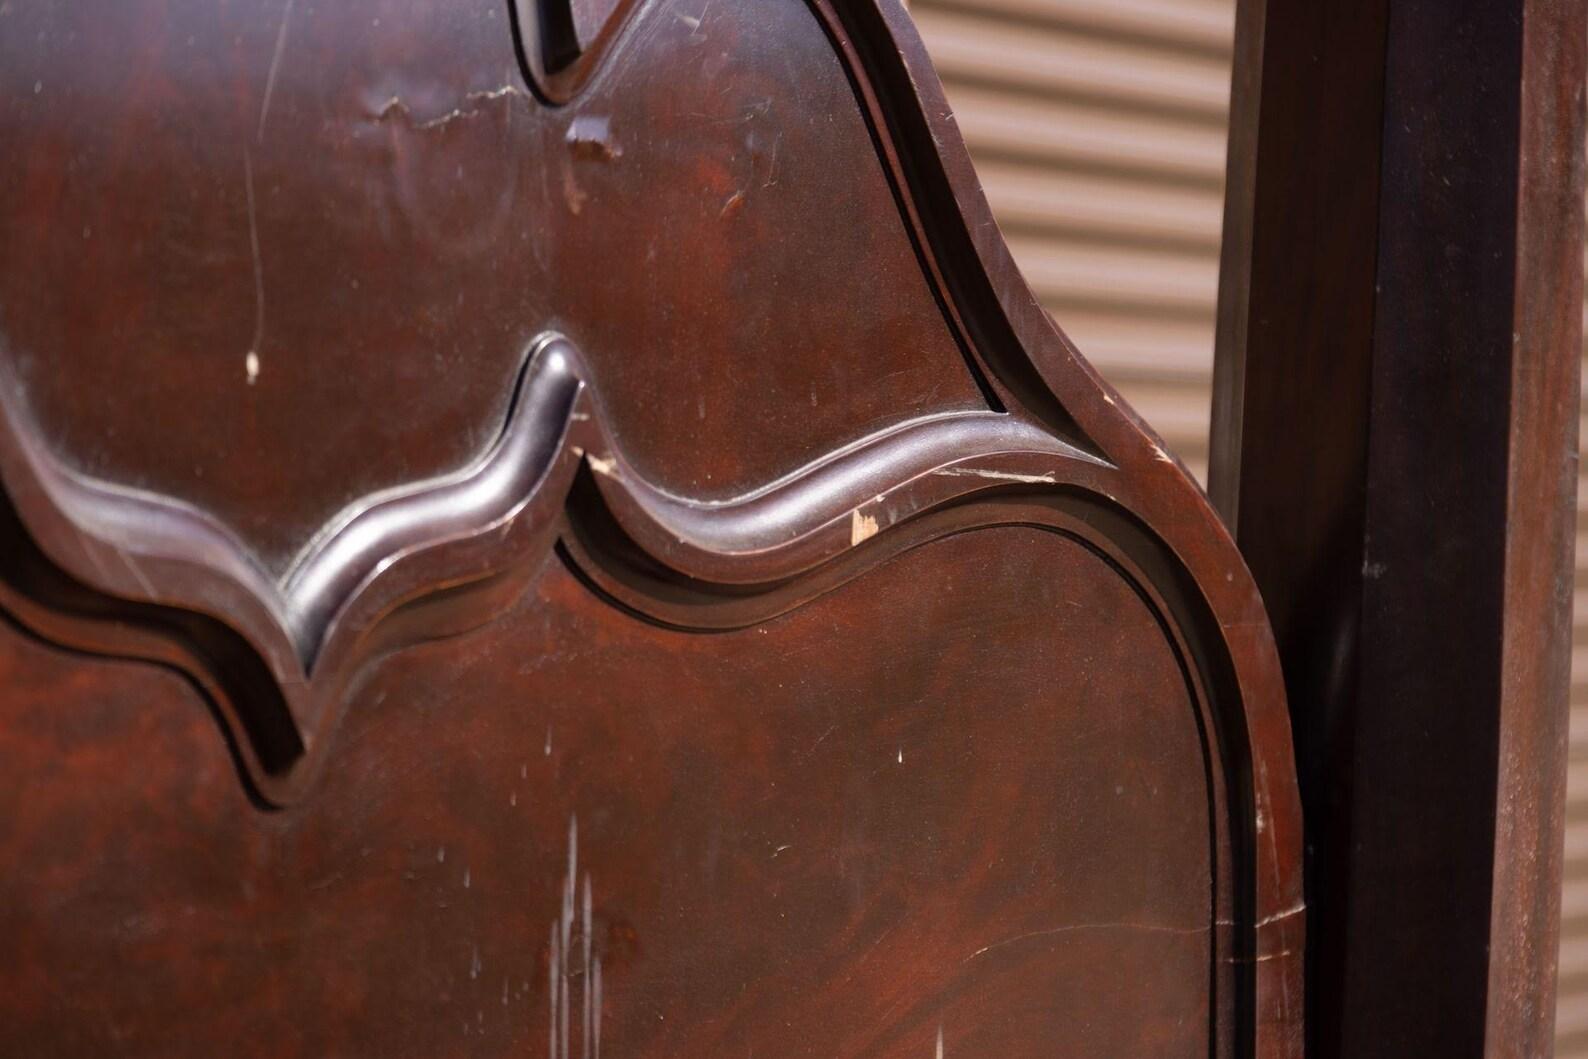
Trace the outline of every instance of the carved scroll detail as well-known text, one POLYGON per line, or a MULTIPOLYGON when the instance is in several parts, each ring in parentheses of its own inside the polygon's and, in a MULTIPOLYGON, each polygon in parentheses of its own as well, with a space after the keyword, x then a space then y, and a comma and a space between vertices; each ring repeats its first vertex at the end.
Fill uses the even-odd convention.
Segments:
POLYGON ((614 445, 578 353, 566 339, 548 333, 533 343, 499 438, 479 460, 454 474, 366 497, 337 516, 313 538, 280 580, 272 581, 241 541, 213 517, 181 501, 89 478, 65 466, 38 440, 13 396, 0 398, 0 476, 10 500, 12 535, 35 546, 10 550, 0 601, 41 634, 90 651, 158 660, 180 666, 228 705, 234 737, 260 790, 272 802, 296 797, 339 707, 340 691, 362 661, 393 646, 474 626, 509 604, 557 533, 559 515, 582 465, 593 478, 595 496, 627 537, 688 582, 727 589, 783 584, 868 540, 877 530, 979 491, 1013 482, 1058 483, 1069 466, 1099 470, 1109 466, 1025 421, 998 413, 961 413, 914 420, 845 447, 785 478, 729 501, 699 502, 671 495, 642 479, 614 445), (152 648, 145 633, 130 634, 128 626, 162 627, 186 649, 152 648), (283 733, 275 750, 260 741, 265 732, 283 733))

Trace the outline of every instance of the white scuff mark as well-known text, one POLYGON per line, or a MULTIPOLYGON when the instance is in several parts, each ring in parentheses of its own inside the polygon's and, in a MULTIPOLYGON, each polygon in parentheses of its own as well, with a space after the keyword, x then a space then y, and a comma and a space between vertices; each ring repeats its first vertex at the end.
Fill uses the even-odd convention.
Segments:
POLYGON ((1256 927, 1262 927, 1301 914, 1305 911, 1305 902, 1299 902, 1283 910, 1264 917, 1258 920, 1256 927))
POLYGON ((391 96, 376 114, 376 121, 386 121, 394 115, 401 115, 409 119, 412 128, 418 131, 429 131, 441 128, 460 120, 470 119, 479 116, 483 111, 481 104, 524 94, 516 85, 506 84, 496 89, 472 92, 465 96, 463 104, 434 118, 419 122, 412 121, 412 112, 408 105, 396 96, 391 96))
POLYGON ((791 845, 787 844, 776 847, 772 855, 773 858, 777 857, 778 855, 792 847, 791 845))
POLYGON ((576 884, 578 877, 576 816, 570 816, 568 839, 568 870, 564 880, 561 914, 550 923, 548 987, 550 1010, 549 1059, 572 1059, 571 1047, 573 1008, 572 991, 576 983, 582 986, 579 1007, 581 1038, 581 1056, 585 1059, 599 1059, 602 1004, 601 981, 601 958, 595 950, 592 885, 590 873, 585 872, 576 904, 576 884), (576 951, 581 958, 576 967, 574 959, 576 951))
POLYGON ((1157 461, 1173 465, 1175 461, 1171 455, 1160 446, 1154 445, 1154 457, 1157 461))
POLYGON ((444 863, 446 858, 446 847, 442 846, 437 849, 436 857, 437 863, 444 863))
POLYGON ((471 888, 471 883, 472 877, 470 869, 466 867, 463 876, 462 882, 463 888, 467 889, 471 888))
POLYGON ((604 458, 591 455, 587 455, 586 459, 592 470, 602 475, 613 477, 617 476, 617 466, 615 458, 611 457, 604 458))
POLYGON ((874 517, 865 515, 857 508, 852 512, 851 523, 851 547, 857 546, 874 535, 879 531, 878 520, 874 517))
POLYGON ((700 30, 711 5, 712 0, 706 0, 697 16, 691 16, 680 13, 676 16, 690 28, 691 32, 688 39, 692 43, 701 43, 707 38, 700 30))
POLYGON ((1010 481, 1028 484, 1053 484, 1057 481, 1054 473, 1034 474, 1025 474, 967 467, 949 467, 937 470, 936 475, 954 477, 975 477, 991 480, 1010 481))
POLYGON ((261 105, 256 137, 257 141, 262 142, 268 114, 278 72, 287 38, 289 25, 295 0, 286 0, 276 38, 271 62, 269 67, 261 105))
POLYGON ((898 751, 897 756, 897 764, 903 765, 904 757, 901 746, 898 751))
POLYGON ((621 145, 617 143, 612 133, 610 116, 586 114, 574 118, 563 137, 575 157, 580 159, 609 162, 622 156, 623 152, 621 145))
POLYGON ((510 795, 509 803, 510 807, 516 807, 517 799, 516 791, 512 791, 510 795))
MULTIPOLYGON (((548 724, 544 746, 544 755, 550 757, 552 750, 552 728, 548 724)), ((521 774, 521 778, 527 778, 527 765, 521 774)))
POLYGON ((935 1059, 944 1059, 945 1054, 943 1026, 940 1024, 937 1031, 935 1051, 935 1059))
POLYGON ((265 295, 254 185, 250 153, 245 145, 243 153, 245 177, 245 186, 256 305, 255 324, 252 340, 244 359, 246 381, 252 386, 257 380, 260 370, 260 353, 265 327, 265 295))

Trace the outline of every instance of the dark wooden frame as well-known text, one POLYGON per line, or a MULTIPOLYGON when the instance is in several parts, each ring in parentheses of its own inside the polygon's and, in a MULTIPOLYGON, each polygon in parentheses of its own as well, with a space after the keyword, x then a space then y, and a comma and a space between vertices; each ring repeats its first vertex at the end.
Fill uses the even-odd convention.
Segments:
POLYGON ((1268 604, 1285 667, 1308 831, 1308 1053, 1321 1056, 1550 1054, 1552 1036, 1570 646, 1582 298, 1584 6, 1575 0, 1481 2, 1243 0, 1240 6, 1220 310, 1211 486, 1268 604))

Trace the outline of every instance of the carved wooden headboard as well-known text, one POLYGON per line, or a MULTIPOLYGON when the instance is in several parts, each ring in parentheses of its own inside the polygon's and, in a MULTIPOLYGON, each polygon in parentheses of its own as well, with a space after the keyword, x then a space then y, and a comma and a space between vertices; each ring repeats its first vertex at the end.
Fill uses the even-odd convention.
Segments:
POLYGON ((720 1056, 1296 1055, 1301 1018, 1300 822, 1282 684, 1264 610, 1239 556, 1196 485, 1045 316, 1010 260, 919 40, 897 0, 664 0, 566 5, 477 0, 20 3, 0 18, 0 475, 0 776, 1 1053, 20 1054, 720 1056))

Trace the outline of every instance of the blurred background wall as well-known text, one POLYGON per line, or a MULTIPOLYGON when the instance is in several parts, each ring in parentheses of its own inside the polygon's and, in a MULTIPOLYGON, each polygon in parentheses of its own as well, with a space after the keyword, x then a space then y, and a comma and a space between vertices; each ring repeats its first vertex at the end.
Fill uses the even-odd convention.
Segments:
MULTIPOLYGON (((910 9, 932 54, 996 216, 1026 277, 1060 325, 1204 482, 1206 477, 1212 358, 1234 0, 911 0, 910 9)), ((1572 694, 1571 744, 1556 1053, 1563 1059, 1588 1059, 1588 594, 1588 540, 1582 515, 1588 484, 1580 481, 1572 694)))

